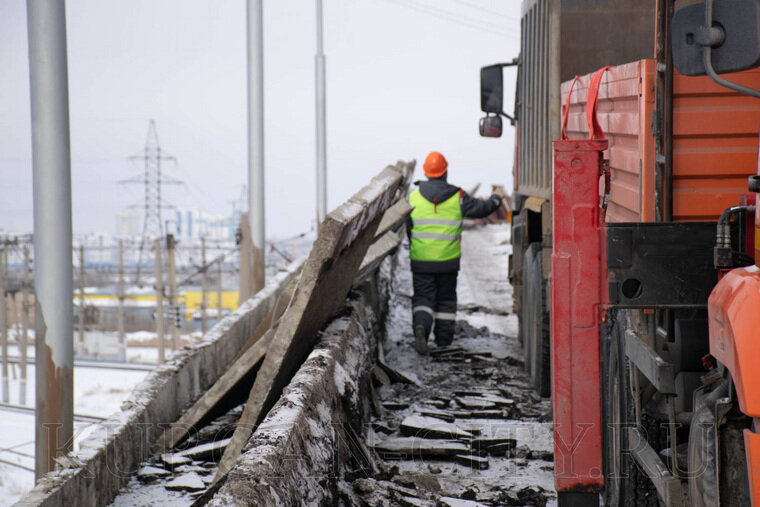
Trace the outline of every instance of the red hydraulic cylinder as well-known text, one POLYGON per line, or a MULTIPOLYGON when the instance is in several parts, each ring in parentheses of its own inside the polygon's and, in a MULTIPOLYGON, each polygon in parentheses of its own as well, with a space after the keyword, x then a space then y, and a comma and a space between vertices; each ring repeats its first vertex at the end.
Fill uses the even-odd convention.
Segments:
POLYGON ((555 482, 558 493, 596 493, 602 490, 604 483, 602 463, 602 414, 601 391, 600 334, 603 275, 601 267, 603 258, 602 223, 599 188, 604 166, 603 152, 608 146, 607 140, 558 140, 554 142, 553 243, 551 296, 551 321, 555 462, 555 482))

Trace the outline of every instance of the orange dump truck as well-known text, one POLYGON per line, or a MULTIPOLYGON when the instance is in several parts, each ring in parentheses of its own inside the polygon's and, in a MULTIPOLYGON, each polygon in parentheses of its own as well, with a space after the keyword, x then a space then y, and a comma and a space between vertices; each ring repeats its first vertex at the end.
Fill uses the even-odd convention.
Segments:
POLYGON ((595 505, 624 506, 760 506, 760 268, 760 216, 755 205, 760 186, 758 170, 758 135, 760 115, 760 0, 601 2, 588 0, 525 0, 522 9, 522 38, 515 115, 503 114, 501 64, 481 70, 481 135, 499 137, 504 115, 516 126, 513 208, 513 251, 510 268, 527 368, 539 393, 554 399, 555 477, 561 507, 595 505))

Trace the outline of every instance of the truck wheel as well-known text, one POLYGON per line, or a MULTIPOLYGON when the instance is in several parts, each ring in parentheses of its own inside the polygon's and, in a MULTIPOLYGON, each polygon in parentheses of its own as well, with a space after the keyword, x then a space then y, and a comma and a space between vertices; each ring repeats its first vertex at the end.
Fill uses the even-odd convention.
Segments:
MULTIPOLYGON (((630 368, 624 352, 624 337, 626 325, 625 313, 619 312, 610 333, 606 338, 608 354, 606 367, 607 377, 606 385, 603 390, 604 402, 604 436, 605 480, 604 505, 611 507, 637 507, 642 506, 657 507, 659 503, 658 496, 650 480, 640 471, 630 450, 627 429, 636 426, 635 404, 630 384, 630 368)), ((659 434, 659 425, 654 421, 642 415, 642 423, 647 422, 645 432, 649 440, 659 434)))
POLYGON ((700 507, 737 507, 751 504, 743 436, 743 430, 751 426, 751 420, 739 411, 735 404, 722 419, 726 422, 720 422, 716 433, 716 400, 728 396, 730 384, 729 379, 725 379, 709 393, 697 392, 689 436, 688 460, 689 470, 689 494, 691 506, 700 507))
POLYGON ((549 313, 546 300, 546 292, 542 272, 541 244, 532 242, 527 251, 524 266, 524 286, 526 290, 526 298, 522 301, 526 311, 523 313, 526 342, 524 346, 526 361, 526 366, 531 377, 532 384, 540 396, 545 397, 550 396, 550 358, 549 313))
POLYGON ((529 288, 526 265, 529 262, 528 251, 526 250, 523 260, 523 266, 520 289, 520 311, 518 323, 519 323, 519 339, 523 353, 523 367, 526 372, 529 372, 530 364, 529 329, 531 320, 532 320, 529 299, 529 288))

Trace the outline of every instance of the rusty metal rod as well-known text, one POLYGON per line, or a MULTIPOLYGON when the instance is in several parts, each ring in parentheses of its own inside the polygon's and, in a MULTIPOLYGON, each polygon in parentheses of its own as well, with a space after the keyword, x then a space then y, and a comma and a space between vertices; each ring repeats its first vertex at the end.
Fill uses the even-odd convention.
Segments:
POLYGON ((8 290, 8 272, 7 268, 8 262, 8 244, 0 251, 0 334, 2 353, 2 402, 9 403, 9 385, 8 362, 8 310, 6 294, 8 290))
POLYGON ((55 458, 71 450, 73 438, 73 305, 71 181, 65 0, 27 0, 27 17, 30 82, 33 175, 36 315, 36 387, 35 472, 37 479, 55 467, 55 458))
POLYGON ((248 192, 251 235, 253 246, 253 295, 265 286, 265 194, 264 141, 264 70, 263 47, 263 0, 247 0, 247 50, 248 68, 247 81, 248 103, 248 192))

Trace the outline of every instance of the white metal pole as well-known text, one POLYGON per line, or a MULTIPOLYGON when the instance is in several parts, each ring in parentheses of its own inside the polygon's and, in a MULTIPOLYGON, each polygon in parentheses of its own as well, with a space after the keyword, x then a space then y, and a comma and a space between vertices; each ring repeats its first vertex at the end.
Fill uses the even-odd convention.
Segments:
POLYGON ((33 168, 35 276, 36 302, 36 432, 35 473, 38 478, 55 467, 54 458, 70 451, 73 439, 73 305, 71 185, 66 28, 64 0, 27 0, 33 168))
POLYGON ((127 361, 126 352, 127 343, 125 338, 124 305, 125 296, 124 285, 124 252, 123 243, 120 239, 118 246, 119 250, 118 254, 119 258, 118 287, 118 329, 119 351, 119 356, 120 360, 125 362, 127 361))
POLYGON ((157 337, 158 359, 158 364, 163 364, 165 360, 164 325, 163 290, 164 292, 161 253, 161 238, 155 241, 155 275, 156 281, 155 285, 156 293, 156 327, 157 337))
POLYGON ((81 356, 87 355, 85 344, 85 301, 84 286, 85 260, 84 245, 82 244, 79 248, 80 265, 78 285, 79 285, 79 302, 78 323, 79 349, 78 351, 81 356))
POLYGON ((323 0, 316 0, 316 24, 317 52, 315 58, 315 81, 316 113, 316 196, 317 227, 325 219, 327 206, 327 177, 326 144, 326 62, 323 47, 323 0))
POLYGON ((254 294, 263 288, 265 283, 265 210, 264 101, 263 30, 263 0, 247 0, 247 7, 248 108, 248 153, 249 165, 248 178, 250 223, 253 248, 253 288, 254 294))
POLYGON ((19 341, 20 353, 20 384, 19 403, 26 406, 27 368, 28 340, 29 318, 29 294, 30 282, 29 278, 30 256, 29 247, 25 244, 23 249, 24 257, 24 267, 22 291, 22 333, 19 341))
POLYGON ((0 336, 2 352, 2 403, 9 403, 9 385, 8 362, 8 310, 6 293, 8 289, 8 271, 7 267, 8 261, 8 257, 7 253, 8 247, 7 242, 5 246, 0 252, 0 336))

